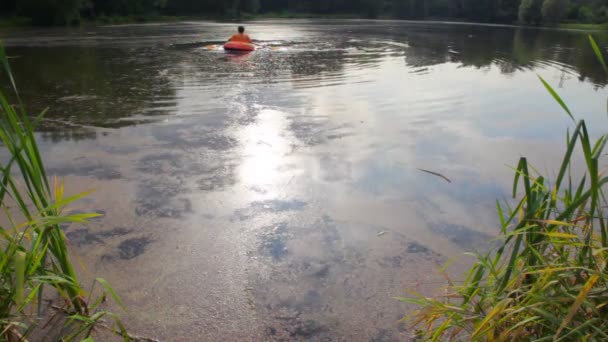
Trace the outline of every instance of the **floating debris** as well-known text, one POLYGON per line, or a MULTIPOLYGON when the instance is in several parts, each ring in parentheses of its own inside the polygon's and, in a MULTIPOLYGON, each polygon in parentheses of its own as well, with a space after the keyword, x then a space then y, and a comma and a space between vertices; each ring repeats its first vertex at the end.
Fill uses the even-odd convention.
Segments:
POLYGON ((434 175, 444 179, 445 180, 449 183, 451 183, 451 180, 445 176, 439 173, 424 169, 417 168, 420 170, 420 171, 434 175))

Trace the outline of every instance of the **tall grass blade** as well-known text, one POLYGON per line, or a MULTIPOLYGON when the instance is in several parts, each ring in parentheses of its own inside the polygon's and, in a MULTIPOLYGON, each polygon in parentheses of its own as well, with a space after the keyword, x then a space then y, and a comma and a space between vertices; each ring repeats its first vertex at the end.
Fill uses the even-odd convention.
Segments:
POLYGON ((592 48, 598 60, 606 73, 608 73, 608 68, 605 61, 602 53, 600 49, 592 35, 589 35, 589 41, 592 48))
POLYGON ((599 279, 599 275, 596 274, 589 278, 589 279, 577 296, 575 301, 570 309, 568 313, 560 325, 559 328, 555 334, 554 338, 558 338, 563 330, 569 325, 577 311, 580 307, 589 292, 595 284, 599 279))
POLYGON ((558 103, 566 112, 574 123, 575 119, 567 105, 565 103, 553 88, 539 75, 538 77, 544 86, 553 97, 558 103))
MULTIPOLYGON (((35 321, 23 312, 29 307, 32 311, 36 306, 38 318, 43 314, 42 304, 46 298, 59 298, 70 305, 65 311, 74 312, 83 319, 69 319, 62 341, 86 332, 87 337, 106 312, 90 307, 83 297, 85 293, 81 286, 73 265, 64 233, 59 225, 67 223, 83 223, 99 214, 63 214, 65 207, 89 193, 65 197, 64 184, 56 180, 51 188, 42 157, 34 135, 35 125, 46 111, 42 112, 36 119, 30 120, 20 99, 15 80, 12 74, 4 48, 0 44, 0 68, 8 78, 17 99, 18 105, 11 105, 8 99, 0 90, 0 147, 9 153, 8 162, 0 161, 0 209, 8 217, 8 227, 0 227, 0 304, 0 341, 26 340, 36 327, 35 321), (17 224, 12 218, 12 212, 25 219, 25 223, 17 224)), ((123 303, 107 282, 103 281, 104 289, 99 301, 108 293, 124 308, 123 303)))
POLYGON ((15 302, 17 306, 21 306, 24 300, 25 286, 25 279, 26 265, 25 261, 26 257, 26 253, 22 251, 17 251, 14 255, 15 283, 15 302))

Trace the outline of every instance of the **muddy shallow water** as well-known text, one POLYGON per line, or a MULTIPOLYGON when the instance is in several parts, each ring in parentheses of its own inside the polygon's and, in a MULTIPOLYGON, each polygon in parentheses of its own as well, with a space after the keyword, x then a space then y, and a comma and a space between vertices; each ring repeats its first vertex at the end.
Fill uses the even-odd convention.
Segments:
MULTIPOLYGON (((27 29, 0 33, 8 51, 21 92, 31 111, 51 107, 38 135, 51 175, 63 177, 70 192, 97 190, 73 210, 95 211, 105 215, 88 225, 67 227, 66 233, 78 255, 89 265, 84 277, 103 276, 119 291, 130 310, 122 315, 135 334, 173 341, 315 340, 320 341, 405 341, 412 333, 398 321, 412 308, 393 299, 412 289, 432 296, 445 282, 436 270, 445 262, 467 251, 486 248, 498 232, 494 213, 495 199, 508 197, 513 164, 524 154, 541 170, 551 170, 559 161, 565 130, 571 123, 538 82, 537 73, 554 85, 578 117, 587 119, 594 134, 605 128, 605 78, 588 46, 585 33, 476 25, 379 21, 253 21, 246 26, 261 48, 247 55, 227 54, 217 45, 235 29, 233 24, 199 22, 72 29, 27 29), (449 182, 419 169, 442 173, 449 182)), ((456 274, 470 261, 461 256, 454 265, 456 274)))

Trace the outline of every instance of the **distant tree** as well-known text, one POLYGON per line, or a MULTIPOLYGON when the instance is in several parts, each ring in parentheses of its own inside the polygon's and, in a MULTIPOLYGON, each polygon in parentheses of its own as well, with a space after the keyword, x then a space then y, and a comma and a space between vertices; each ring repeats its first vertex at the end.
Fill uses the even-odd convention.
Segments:
POLYGON ((497 13, 498 7, 498 2, 495 0, 464 0, 463 5, 464 14, 469 20, 486 22, 489 21, 494 21, 497 13))
POLYGON ((593 20, 593 13, 590 7, 586 6, 581 6, 578 10, 577 16, 577 20, 582 23, 591 23, 593 20))
POLYGON ((241 0, 241 7, 243 12, 252 13, 258 13, 260 9, 260 0, 241 0))
POLYGON ((498 21, 505 22, 513 22, 517 20, 518 16, 518 11, 520 4, 520 0, 503 0, 499 2, 499 6, 497 16, 498 21))
POLYGON ((549 23, 559 23, 566 13, 568 9, 569 4, 569 0, 544 0, 541 11, 544 22, 549 23))
POLYGON ((593 21, 596 23, 603 23, 608 22, 608 6, 603 5, 594 10, 594 17, 593 21))
POLYGON ((17 9, 19 14, 25 16, 30 17, 35 24, 44 25, 69 25, 78 23, 80 20, 80 11, 88 4, 83 0, 20 0, 17 4, 17 9))
POLYGON ((369 18, 376 18, 381 14, 384 7, 384 1, 382 0, 361 0, 361 10, 364 15, 369 18))
POLYGON ((424 13, 428 16, 434 17, 447 18, 452 16, 451 4, 451 0, 427 0, 427 13, 424 13))
POLYGON ((154 12, 165 7, 167 0, 92 0, 92 7, 95 13, 109 15, 120 15, 143 14, 154 12))
POLYGON ((524 23, 539 25, 542 19, 541 7, 542 9, 543 0, 522 0, 519 9, 519 20, 524 23))
POLYGON ((16 9, 17 1, 15 0, 3 0, 1 1, 0 2, 0 13, 13 13, 16 9))

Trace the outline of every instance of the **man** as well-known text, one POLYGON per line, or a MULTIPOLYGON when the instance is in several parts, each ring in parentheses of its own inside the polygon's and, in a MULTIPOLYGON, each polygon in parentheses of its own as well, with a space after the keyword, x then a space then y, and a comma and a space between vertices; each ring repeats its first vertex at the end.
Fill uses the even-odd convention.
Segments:
POLYGON ((238 29, 238 33, 233 35, 229 40, 230 41, 235 42, 239 42, 252 43, 252 41, 248 35, 244 34, 245 29, 243 26, 239 26, 238 29))

